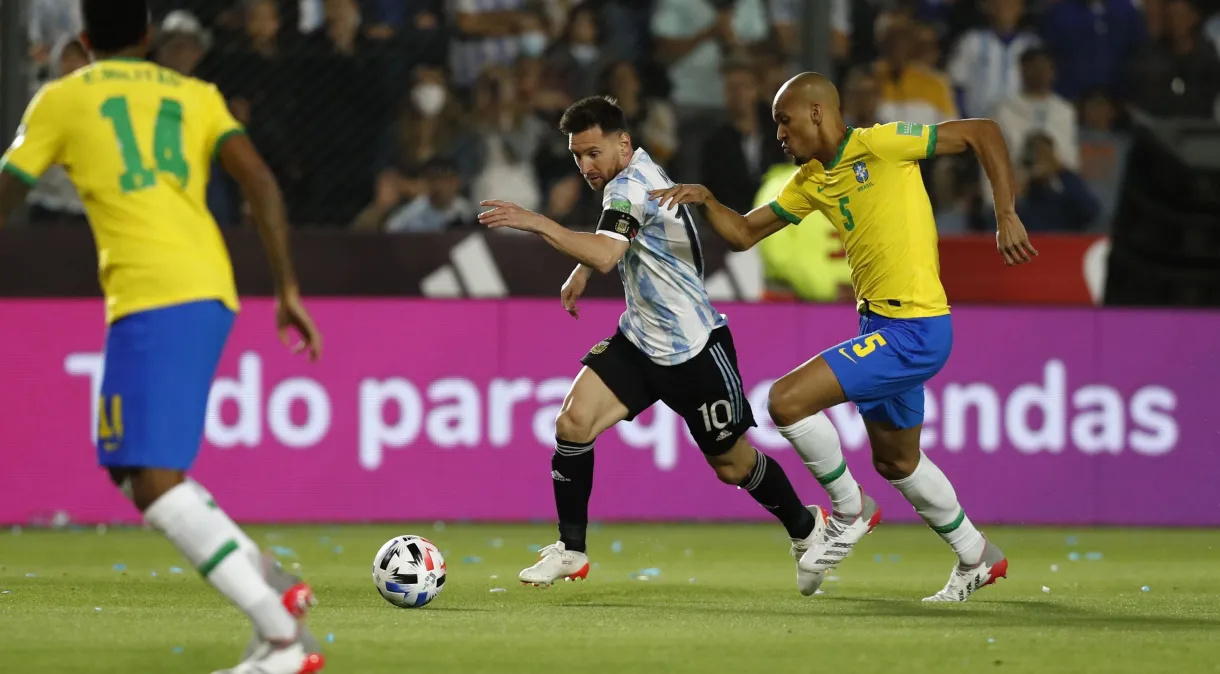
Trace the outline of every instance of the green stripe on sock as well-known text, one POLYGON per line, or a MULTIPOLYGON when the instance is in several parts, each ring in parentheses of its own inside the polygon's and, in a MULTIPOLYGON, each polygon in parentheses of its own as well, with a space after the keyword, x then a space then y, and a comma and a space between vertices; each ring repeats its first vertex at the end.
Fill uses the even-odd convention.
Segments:
POLYGON ((847 469, 847 465, 844 459, 839 466, 827 475, 823 476, 816 476, 816 478, 820 484, 824 486, 836 480, 844 474, 847 469))
POLYGON ((961 509, 955 519, 949 524, 941 526, 937 526, 929 525, 935 532, 942 535, 952 532, 961 526, 966 516, 964 509, 961 509))
POLYGON ((239 549, 238 543, 231 539, 224 544, 213 556, 198 568, 199 573, 205 578, 232 553, 239 549))
POLYGON ((206 505, 210 508, 212 509, 216 509, 219 507, 218 506, 215 500, 211 498, 210 498, 206 501, 206 505))

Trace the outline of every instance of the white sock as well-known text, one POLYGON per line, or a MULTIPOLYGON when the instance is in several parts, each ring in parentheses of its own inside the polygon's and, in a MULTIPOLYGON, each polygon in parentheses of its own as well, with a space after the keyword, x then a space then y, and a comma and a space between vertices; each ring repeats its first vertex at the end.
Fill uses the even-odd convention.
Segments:
POLYGON ((240 551, 248 557, 261 572, 262 566, 262 558, 260 548, 223 510, 219 508, 212 494, 203 485, 188 477, 185 482, 195 488, 203 502, 213 509, 215 514, 224 519, 227 526, 232 528, 237 533, 233 538, 237 541, 240 551))
POLYGON ((282 604, 280 595, 268 585, 258 567, 247 554, 234 554, 243 546, 239 541, 244 535, 229 518, 203 498, 203 493, 194 484, 187 482, 174 487, 154 502, 144 513, 147 522, 162 532, 217 590, 248 615, 262 638, 270 640, 293 640, 296 636, 297 622, 282 604))
POLYGON ((864 509, 859 486, 853 477, 842 454, 840 440, 836 430, 823 411, 788 426, 777 429, 792 445, 806 466, 827 492, 836 512, 851 515, 859 513, 864 509))
POLYGON ((958 502, 954 488, 942 471, 921 451, 919 462, 911 476, 890 482, 912 505, 921 518, 951 546, 962 564, 969 565, 977 564, 981 558, 985 547, 985 540, 971 522, 958 502))

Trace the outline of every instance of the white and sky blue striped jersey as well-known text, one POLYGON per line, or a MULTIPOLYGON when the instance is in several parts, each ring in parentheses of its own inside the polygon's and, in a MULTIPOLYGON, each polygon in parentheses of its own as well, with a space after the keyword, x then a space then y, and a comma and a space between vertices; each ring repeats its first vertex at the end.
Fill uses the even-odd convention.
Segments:
MULTIPOLYGON (((644 150, 637 148, 628 166, 606 184, 603 193, 603 210, 629 213, 639 224, 639 230, 618 265, 625 292, 627 306, 619 321, 619 328, 631 342, 653 361, 662 365, 676 365, 695 357, 705 345, 712 330, 727 324, 726 318, 712 306, 704 285, 704 260, 691 209, 685 206, 662 211, 658 202, 648 197, 650 191, 675 185, 644 150)), ((597 233, 625 240, 629 238, 617 232, 598 229, 597 233)))
POLYGON ((954 86, 963 90, 963 117, 990 117, 996 105, 1021 91, 1020 58, 1025 51, 1040 44, 1039 39, 1031 33, 1019 32, 1005 39, 987 27, 968 31, 959 40, 949 60, 948 72, 954 86))

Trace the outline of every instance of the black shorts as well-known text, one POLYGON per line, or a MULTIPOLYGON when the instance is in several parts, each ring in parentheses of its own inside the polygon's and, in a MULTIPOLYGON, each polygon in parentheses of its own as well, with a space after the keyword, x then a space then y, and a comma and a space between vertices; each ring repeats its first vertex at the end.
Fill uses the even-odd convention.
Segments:
POLYGON ((595 345, 580 361, 596 374, 628 409, 627 420, 631 420, 660 400, 685 420, 700 449, 705 455, 714 456, 728 451, 747 430, 756 424, 742 384, 732 337, 727 326, 711 331, 708 341, 699 354, 686 362, 667 366, 654 363, 618 330, 614 336, 595 345))

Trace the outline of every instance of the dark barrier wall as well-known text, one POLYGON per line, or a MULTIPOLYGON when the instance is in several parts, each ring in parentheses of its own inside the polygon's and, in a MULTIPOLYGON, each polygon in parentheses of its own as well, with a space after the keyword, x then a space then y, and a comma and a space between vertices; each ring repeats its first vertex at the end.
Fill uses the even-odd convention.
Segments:
MULTIPOLYGON (((333 296, 526 297, 555 297, 574 264, 536 237, 512 233, 471 231, 409 236, 306 230, 293 232, 292 248, 304 293, 333 296)), ((1050 236, 1034 237, 1041 254, 1034 265, 1006 269, 996 253, 993 236, 944 237, 940 243, 942 275, 951 302, 1090 305, 1103 287, 1108 240, 1095 236, 1050 236)), ((90 233, 77 227, 62 226, 0 231, 0 297, 94 297, 99 294, 94 244, 90 233)), ((757 300, 760 270, 758 263, 726 264, 727 247, 710 231, 702 236, 708 283, 715 299, 757 300)), ((256 234, 246 229, 225 232, 242 296, 266 296, 272 292, 263 250, 256 234)), ((586 294, 595 297, 622 297, 617 273, 594 277, 586 294)))

